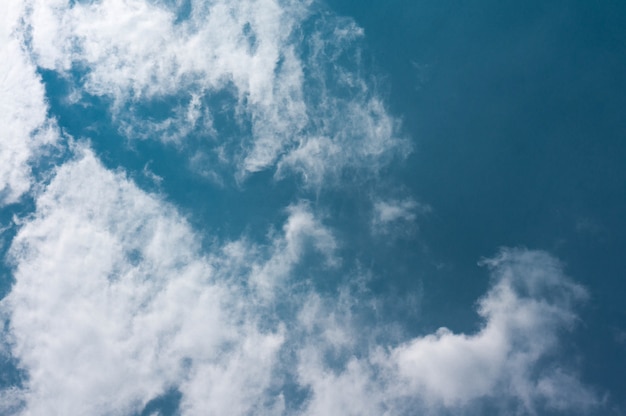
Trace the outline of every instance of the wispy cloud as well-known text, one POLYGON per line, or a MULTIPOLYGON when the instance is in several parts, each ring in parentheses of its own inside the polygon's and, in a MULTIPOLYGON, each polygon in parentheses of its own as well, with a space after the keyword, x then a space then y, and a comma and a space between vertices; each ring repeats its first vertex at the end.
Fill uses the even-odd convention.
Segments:
POLYGON ((381 199, 374 201, 371 222, 371 229, 374 234, 406 234, 414 231, 416 227, 416 221, 418 216, 426 214, 433 210, 429 205, 421 204, 411 198, 401 200, 391 199, 381 199))
POLYGON ((112 114, 122 132, 132 138, 151 138, 182 143, 190 135, 212 137, 205 145, 226 158, 240 180, 257 171, 274 168, 278 179, 290 172, 300 173, 306 184, 317 187, 346 168, 357 168, 375 172, 395 155, 402 155, 411 150, 408 141, 399 138, 399 122, 388 113, 368 79, 341 63, 347 59, 358 66, 358 43, 363 31, 348 19, 340 19, 326 12, 311 12, 309 2, 264 0, 242 1, 191 2, 191 13, 187 19, 178 22, 175 7, 156 2, 121 0, 68 4, 65 0, 32 2, 32 10, 27 16, 32 36, 32 46, 38 65, 67 74, 79 71, 79 76, 70 76, 84 93, 109 97, 113 100, 112 114), (160 116, 144 115, 146 108, 159 108, 160 116), (300 32, 303 25, 311 26, 315 33, 305 36, 300 32))
POLYGON ((337 242, 329 229, 322 225, 304 203, 288 206, 289 217, 283 228, 284 237, 274 238, 271 250, 271 256, 260 264, 254 263, 250 277, 250 281, 264 296, 269 297, 274 295, 277 285, 284 282, 290 275, 293 269, 308 248, 314 249, 323 255, 327 265, 335 265, 339 261, 335 256, 335 251, 337 247, 337 242))

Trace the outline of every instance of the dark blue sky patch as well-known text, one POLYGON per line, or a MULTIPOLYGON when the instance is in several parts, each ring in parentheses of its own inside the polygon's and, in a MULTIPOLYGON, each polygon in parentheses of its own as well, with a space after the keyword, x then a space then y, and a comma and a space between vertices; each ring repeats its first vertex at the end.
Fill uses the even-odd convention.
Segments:
POLYGON ((178 389, 172 388, 163 394, 149 401, 141 412, 136 416, 150 416, 156 414, 163 416, 174 416, 179 415, 179 408, 182 397, 182 395, 178 389))
POLYGON ((619 385, 625 385, 623 348, 614 341, 611 328, 624 326, 624 315, 617 306, 625 290, 623 279, 626 223, 622 214, 626 208, 625 178, 626 142, 624 79, 625 9, 621 3, 555 2, 493 2, 439 1, 367 3, 337 0, 330 3, 341 12, 355 17, 364 30, 379 65, 392 77, 391 107, 403 115, 404 125, 417 144, 408 166, 400 173, 421 199, 433 206, 433 214, 420 224, 421 239, 428 247, 430 259, 440 261, 442 268, 423 273, 425 296, 424 318, 470 329, 469 310, 486 285, 486 274, 475 266, 476 260, 502 246, 519 245, 547 249, 564 260, 568 273, 589 287, 592 297, 575 342, 591 354, 584 360, 587 378, 614 391, 613 398, 620 403, 619 385), (418 69, 427 69, 428 77, 420 83, 418 69), (605 347, 608 355, 598 354, 605 347))

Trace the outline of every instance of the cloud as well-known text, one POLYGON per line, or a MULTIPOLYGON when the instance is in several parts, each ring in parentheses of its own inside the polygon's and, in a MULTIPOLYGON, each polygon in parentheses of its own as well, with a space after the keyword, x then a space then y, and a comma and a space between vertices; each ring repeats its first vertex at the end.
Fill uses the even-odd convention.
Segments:
MULTIPOLYGON (((123 176, 104 169, 89 150, 81 150, 82 155, 58 169, 54 178, 37 200, 37 209, 32 218, 23 225, 13 243, 10 254, 15 267, 15 283, 10 293, 2 302, 2 309, 10 318, 9 337, 12 353, 29 375, 23 393, 26 414, 41 414, 52 408, 64 414, 138 413, 148 401, 174 387, 182 392, 181 408, 186 414, 213 413, 244 414, 270 400, 262 395, 269 385, 276 355, 285 338, 281 327, 258 329, 254 294, 245 297, 240 286, 248 274, 233 277, 240 262, 230 244, 219 250, 214 257, 201 255, 196 235, 172 207, 140 190, 123 176)), ((316 234, 315 221, 301 207, 292 209, 283 237, 278 236, 275 246, 292 252, 288 261, 296 263, 297 249, 289 248, 310 231, 316 234)), ((254 262, 251 256, 260 251, 249 249, 242 253, 246 262, 254 262)), ((311 237, 313 241, 323 241, 323 234, 311 237)), ((270 253, 268 262, 273 264, 277 254, 270 253)))
POLYGON ((277 285, 284 282, 290 275, 294 266, 298 263, 309 246, 321 253, 329 266, 335 265, 339 262, 335 255, 335 251, 337 247, 337 242, 329 229, 323 226, 308 208, 304 202, 289 206, 287 210, 289 217, 283 228, 284 237, 274 239, 271 249, 273 254, 261 264, 253 264, 250 281, 260 293, 268 297, 272 296, 276 291, 277 285))
POLYGON ((4 390, 0 390, 0 411, 4 414, 8 415, 17 414, 21 410, 23 403, 23 392, 16 388, 9 388, 4 390))
POLYGON ((11 246, 10 257, 15 269, 15 285, 0 305, 11 326, 5 335, 12 353, 29 375, 20 394, 4 391, 4 396, 21 398, 26 414, 39 414, 53 408, 64 414, 137 413, 150 401, 174 388, 182 393, 180 408, 184 414, 244 414, 282 408, 280 395, 265 394, 273 381, 277 355, 286 339, 285 326, 279 320, 271 326, 265 318, 277 303, 272 299, 278 282, 285 286, 292 270, 307 252, 320 252, 329 267, 335 265, 336 240, 303 202, 289 206, 283 232, 270 234, 268 245, 260 246, 242 239, 217 246, 209 253, 201 252, 198 237, 175 209, 156 197, 141 191, 122 174, 105 170, 90 150, 77 146, 75 159, 58 168, 52 181, 37 198, 36 212, 23 224, 11 246))
POLYGON ((420 204, 412 199, 397 200, 393 199, 387 200, 380 199, 375 201, 373 205, 373 212, 371 222, 371 229, 374 234, 407 233, 414 229, 418 215, 428 213, 432 211, 430 206, 420 204))
POLYGON ((411 151, 408 142, 398 137, 399 122, 389 114, 369 82, 358 74, 359 62, 358 44, 363 32, 353 21, 313 10, 312 2, 263 0, 245 1, 192 1, 189 16, 181 21, 178 3, 151 2, 140 0, 114 0, 103 2, 78 2, 33 0, 31 10, 26 16, 31 28, 33 53, 39 66, 61 72, 76 84, 75 90, 112 99, 112 115, 122 133, 131 138, 152 138, 191 146, 191 136, 205 139, 202 143, 211 150, 202 153, 215 155, 213 162, 226 161, 239 180, 260 170, 275 169, 277 179, 291 173, 299 174, 307 185, 320 187, 326 179, 335 177, 347 168, 376 172, 393 157, 411 151), (313 28, 313 34, 302 34, 304 26, 313 28))
POLYGON ((296 266, 311 253, 319 252, 329 268, 337 264, 338 242, 305 202, 290 205, 282 231, 270 233, 266 244, 256 244, 242 239, 202 249, 197 235, 172 206, 138 188, 122 174, 106 170, 89 150, 78 146, 75 158, 56 170, 54 178, 37 198, 36 212, 23 223, 10 249, 16 284, 0 305, 10 324, 4 336, 12 354, 27 374, 23 388, 3 391, 11 407, 23 406, 23 414, 39 414, 53 408, 65 414, 136 413, 169 391, 180 391, 180 412, 186 414, 407 414, 416 409, 447 409, 463 413, 482 400, 495 400, 513 412, 538 413, 545 408, 569 412, 598 406, 598 397, 558 360, 559 335, 576 324, 575 306, 586 298, 586 291, 565 277, 560 263, 545 252, 514 249, 482 262, 492 271, 493 285, 477 305, 484 324, 475 334, 456 334, 446 329, 398 343, 384 336, 387 327, 379 321, 367 322, 367 309, 375 306, 375 302, 367 303, 363 284, 322 295, 313 285, 294 291, 296 266), (286 395, 291 388, 308 392, 300 402, 286 395))
POLYGON ((0 6, 0 79, 0 124, 2 128, 0 134, 0 206, 17 202, 24 193, 28 192, 32 185, 32 166, 44 153, 47 148, 58 140, 58 133, 54 121, 47 118, 47 108, 44 88, 33 64, 24 49, 24 40, 20 33, 19 19, 25 5, 16 1, 4 1, 0 6))
POLYGON ((437 413, 445 409, 467 414, 481 400, 493 400, 509 412, 537 414, 546 409, 574 412, 587 410, 601 404, 596 394, 580 382, 576 375, 558 362, 559 334, 576 323, 575 306, 586 298, 586 291, 565 276, 558 261, 545 252, 515 249, 502 251, 497 257, 482 262, 492 270, 493 286, 478 304, 478 311, 484 322, 481 329, 473 334, 456 334, 443 327, 435 333, 415 338, 389 349, 374 346, 367 355, 351 357, 340 372, 325 365, 317 348, 301 358, 299 372, 302 382, 308 384, 312 391, 312 398, 308 405, 308 414, 405 414, 407 407, 437 413))
MULTIPOLYGON (((329 271, 343 273, 342 243, 307 202, 298 200, 285 208, 282 228, 269 232, 265 241, 255 243, 245 237, 204 247, 201 238, 171 204, 138 188, 124 173, 107 170, 89 148, 74 144, 74 157, 51 173, 49 184, 33 187, 32 168, 61 137, 53 120, 48 117, 44 87, 36 73, 36 66, 56 71, 72 82, 72 102, 79 102, 82 94, 110 99, 112 117, 122 133, 131 138, 154 138, 187 147, 192 135, 204 146, 190 163, 212 165, 202 172, 222 184, 219 166, 229 166, 237 179, 270 168, 278 179, 299 174, 305 186, 320 187, 374 175, 393 158, 411 151, 407 141, 398 137, 399 123, 388 111, 369 80, 350 68, 360 65, 358 43, 363 31, 353 22, 316 9, 309 1, 192 1, 189 16, 181 17, 181 2, 130 0, 101 1, 31 0, 25 3, 5 1, 0 7, 5 24, 0 27, 3 62, 0 66, 3 96, 0 123, 7 126, 0 145, 0 204, 12 203, 31 190, 36 209, 22 220, 9 252, 15 283, 0 305, 0 310, 7 323, 2 342, 27 376, 21 386, 0 390, 0 412, 35 414, 136 414, 173 391, 180 396, 179 411, 183 414, 411 414, 415 411, 469 413, 481 402, 494 401, 508 412, 541 413, 545 408, 563 412, 585 411, 601 404, 595 392, 582 383, 576 373, 559 360, 560 334, 576 325, 576 306, 586 298, 586 291, 566 277, 560 263, 545 252, 509 248, 482 263, 492 271, 492 286, 477 305, 483 326, 473 334, 455 333, 444 327, 432 334, 413 336, 392 334, 386 322, 371 318, 381 300, 347 286, 326 292, 316 289, 316 281, 329 271)), ((427 208, 410 199, 375 199, 371 226, 375 234, 410 227, 427 208)))
POLYGON ((498 257, 484 262, 493 270, 496 281, 494 286, 485 297, 480 300, 478 312, 485 321, 483 328, 474 335, 455 334, 444 328, 432 335, 414 340, 396 349, 392 355, 401 376, 409 382, 412 389, 424 392, 427 397, 439 399, 446 405, 462 404, 474 398, 496 393, 499 386, 506 385, 509 391, 497 392, 513 395, 530 407, 538 392, 537 386, 538 381, 531 378, 532 371, 541 358, 556 348, 559 330, 571 326, 576 319, 572 309, 574 303, 585 298, 585 291, 565 278, 557 261, 544 253, 512 250, 502 252, 498 257))

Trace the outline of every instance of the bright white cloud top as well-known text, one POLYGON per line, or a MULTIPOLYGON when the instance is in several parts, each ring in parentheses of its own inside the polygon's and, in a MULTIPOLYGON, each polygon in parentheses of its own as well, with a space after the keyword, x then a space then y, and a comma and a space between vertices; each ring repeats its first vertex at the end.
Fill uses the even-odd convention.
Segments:
POLYGON ((46 118, 47 107, 44 98, 44 88, 35 72, 35 66, 23 49, 24 34, 19 31, 19 20, 23 11, 18 2, 8 1, 0 5, 0 13, 2 17, 0 23, 0 78, 1 82, 0 121, 2 128, 0 135, 0 205, 16 202, 31 186, 31 162, 41 156, 45 147, 55 143, 58 134, 53 122, 46 118))
MULTIPOLYGON (((559 261, 543 251, 506 249, 484 263, 492 273, 492 285, 477 304, 482 327, 473 333, 456 333, 444 328, 430 334, 392 334, 382 321, 365 325, 357 289, 367 273, 360 268, 329 293, 315 288, 316 274, 334 273, 348 260, 341 257, 350 241, 331 224, 332 209, 318 205, 308 191, 372 181, 396 157, 402 159, 412 148, 368 78, 345 63, 360 64, 357 43, 364 33, 351 20, 338 17, 311 1, 190 1, 106 0, 101 1, 17 0, 0 4, 0 95, 0 205, 15 204, 32 197, 34 210, 15 218, 7 260, 15 281, 0 305, 6 324, 2 335, 5 352, 25 374, 21 385, 5 387, 0 398, 0 413, 26 415, 136 415, 172 390, 179 393, 178 413, 185 415, 381 415, 473 413, 488 400, 509 411, 533 414, 545 409, 569 411, 590 409, 602 403, 596 392, 579 381, 575 370, 559 361, 560 336, 577 323, 577 307, 587 298, 587 291, 567 278, 559 261), (259 242, 244 235, 235 240, 206 242, 205 230, 195 228, 170 198, 141 189, 125 169, 108 170, 85 137, 70 138, 59 130, 46 102, 45 89, 37 68, 65 77, 74 89, 65 99, 72 105, 97 96, 109 104, 110 121, 126 140, 153 140, 180 150, 193 144, 216 176, 230 174, 240 182, 265 169, 273 172, 275 179, 298 178, 298 191, 279 214, 283 220, 259 242), (49 169, 51 146, 64 153, 63 162, 49 169), (165 107, 160 115, 145 114, 150 105, 165 107)), ((377 195, 365 211, 371 214, 364 226, 377 238, 405 232, 431 209, 409 196, 389 200, 377 195)))
POLYGON ((278 176, 283 177, 286 170, 300 172, 308 184, 320 186, 324 177, 345 167, 364 167, 376 171, 383 156, 408 150, 407 142, 396 137, 396 121, 388 114, 379 98, 374 95, 365 81, 338 64, 339 59, 358 60, 358 53, 350 50, 352 43, 362 36, 362 31, 350 21, 326 14, 315 21, 312 34, 303 34, 302 27, 311 15, 310 2, 265 0, 257 1, 192 1, 190 17, 178 22, 179 3, 134 1, 76 2, 71 8, 67 1, 34 1, 27 20, 32 26, 32 49, 39 66, 63 73, 78 68, 87 72, 77 82, 80 93, 112 98, 112 116, 130 138, 150 138, 179 142, 193 132, 205 135, 214 133, 212 97, 221 92, 232 97, 231 111, 239 124, 250 124, 249 130, 237 138, 236 143, 225 143, 220 136, 213 152, 227 157, 227 163, 234 163, 239 177, 276 166, 278 176), (138 115, 138 103, 163 103, 169 99, 179 101, 170 109, 173 114, 158 120, 147 120, 138 115), (342 89, 346 97, 336 94, 335 89, 342 89))

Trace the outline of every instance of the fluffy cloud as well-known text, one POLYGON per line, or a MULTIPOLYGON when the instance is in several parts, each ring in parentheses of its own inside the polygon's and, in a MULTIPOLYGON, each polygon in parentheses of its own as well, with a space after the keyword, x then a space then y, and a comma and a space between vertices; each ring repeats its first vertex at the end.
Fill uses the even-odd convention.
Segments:
POLYGON ((331 232, 321 224, 307 208, 305 204, 292 205, 288 208, 289 218, 283 228, 284 238, 276 239, 272 248, 274 255, 261 264, 254 264, 250 279, 250 281, 260 293, 267 297, 271 297, 276 290, 276 285, 283 282, 288 278, 293 267, 303 255, 307 246, 311 246, 323 255, 329 266, 339 262, 334 256, 337 244, 331 232))
POLYGON ((38 198, 36 214, 24 224, 13 242, 10 255, 15 265, 16 282, 10 293, 2 302, 2 309, 10 320, 11 351, 29 375, 23 394, 26 414, 43 414, 54 408, 59 414, 88 414, 131 413, 140 411, 147 402, 172 388, 180 389, 182 396, 181 408, 185 414, 244 414, 271 401, 264 393, 269 386, 276 356, 285 338, 284 329, 280 324, 261 330, 257 321, 265 299, 245 289, 248 279, 258 284, 297 263, 305 240, 332 258, 334 240, 303 205, 290 207, 283 235, 276 235, 266 252, 241 242, 229 243, 210 256, 201 254, 196 236, 183 219, 168 205, 140 190, 123 176, 104 169, 89 150, 79 150, 82 155, 58 169, 52 182, 38 198))
POLYGON ((302 382, 310 386, 313 393, 308 409, 311 414, 404 414, 408 406, 435 413, 448 409, 458 413, 467 413, 483 399, 493 400, 509 412, 540 413, 540 409, 585 411, 600 404, 598 397, 555 359, 559 348, 559 335, 563 330, 570 329, 576 320, 574 306, 586 297, 586 291, 565 276, 558 261, 544 252, 523 250, 503 250, 497 257, 483 262, 491 268, 494 282, 492 289, 478 302, 478 311, 485 323, 476 334, 456 334, 445 328, 439 329, 436 333, 416 338, 390 349, 374 348, 367 354, 350 358, 341 371, 326 367, 318 349, 313 349, 301 359, 299 371, 302 382))
POLYGON ((78 2, 33 0, 27 19, 32 29, 32 49, 39 65, 65 74, 74 81, 79 92, 111 98, 113 115, 121 130, 129 137, 154 137, 166 141, 181 142, 190 135, 206 138, 203 153, 213 155, 212 162, 226 162, 240 179, 260 170, 275 168, 277 177, 282 178, 288 171, 300 174, 308 185, 321 186, 323 181, 348 167, 376 171, 394 155, 410 150, 407 142, 398 138, 398 121, 388 114, 382 102, 364 79, 339 62, 348 60, 358 66, 358 52, 351 53, 363 32, 351 21, 335 17, 325 12, 313 13, 309 7, 311 2, 274 0, 191 2, 189 16, 181 20, 179 7, 171 3, 136 0, 112 0, 101 2, 78 2), (301 26, 314 28, 314 33, 303 37, 301 26), (147 109, 158 109, 145 116, 147 109))
POLYGON ((23 224, 11 247, 16 283, 0 307, 10 323, 5 334, 11 353, 28 375, 23 388, 3 391, 9 406, 22 406, 22 414, 41 414, 53 409, 64 414, 139 413, 149 402, 173 389, 181 394, 179 410, 184 414, 355 414, 406 414, 417 408, 427 411, 447 409, 462 413, 480 400, 495 399, 508 409, 532 413, 544 408, 571 411, 597 406, 599 399, 556 359, 560 333, 576 324, 575 306, 587 296, 585 290, 565 277, 559 262, 544 252, 508 249, 484 263, 493 271, 493 286, 477 305, 484 324, 475 334, 457 334, 445 329, 394 345, 375 335, 386 332, 385 327, 363 321, 363 297, 344 288, 336 295, 323 295, 312 288, 290 293, 285 291, 298 264, 308 253, 319 252, 330 267, 337 263, 335 238, 304 202, 290 206, 282 233, 270 233, 267 245, 254 244, 242 239, 203 250, 196 235, 172 206, 134 186, 123 174, 106 170, 89 150, 77 148, 78 157, 58 169, 53 180, 37 198, 36 212, 23 224), (284 395, 295 388, 310 392, 299 404, 284 395))
POLYGON ((439 400, 445 405, 463 404, 474 398, 502 394, 517 397, 529 410, 538 396, 542 396, 545 389, 540 388, 540 384, 551 378, 552 374, 533 375, 539 370, 536 366, 541 358, 554 351, 558 343, 558 331, 569 327, 576 321, 572 308, 574 303, 585 298, 585 290, 565 278, 557 261, 543 252, 514 251, 504 251, 495 258, 484 262, 492 268, 496 282, 487 295, 480 300, 478 311, 485 321, 483 328, 474 335, 455 334, 444 328, 432 335, 416 339, 393 350, 392 357, 402 378, 406 380, 411 390, 420 391, 428 398, 439 400))
POLYGON ((0 5, 0 64, 0 124, 2 128, 0 134, 0 206, 17 202, 21 196, 31 188, 32 182, 31 168, 33 163, 40 157, 47 146, 52 144, 58 139, 58 133, 53 122, 47 119, 47 108, 44 96, 44 87, 36 73, 35 68, 24 48, 24 40, 20 33, 19 19, 24 10, 24 5, 18 1, 3 1, 0 5))
MULTIPOLYGON (((477 304, 483 327, 469 335, 443 328, 432 334, 401 338, 366 312, 377 304, 343 286, 337 293, 323 293, 305 280, 345 264, 339 254, 342 243, 305 201, 287 206, 283 228, 269 233, 266 242, 251 242, 245 238, 204 247, 200 238, 173 206, 135 186, 123 173, 106 170, 90 150, 77 145, 74 158, 51 173, 49 184, 35 188, 36 210, 21 221, 9 254, 16 284, 0 304, 6 323, 2 345, 28 376, 21 386, 0 391, 0 412, 28 414, 135 414, 170 391, 179 393, 181 414, 411 414, 417 411, 466 413, 484 400, 496 401, 508 412, 539 413, 545 408, 569 413, 598 405, 598 397, 558 360, 560 334, 576 324, 575 306, 587 296, 585 290, 567 279, 558 261, 545 252, 507 249, 484 263, 493 272, 492 287, 477 304), (308 259, 315 264, 304 278, 294 279, 308 259)), ((182 143, 192 136, 207 138, 199 164, 231 165, 239 179, 264 169, 274 169, 277 178, 299 173, 307 185, 320 187, 347 172, 375 172, 395 155, 409 150, 406 142, 397 137, 398 124, 365 79, 341 63, 359 64, 357 43, 363 32, 350 20, 311 10, 311 1, 190 1, 190 16, 182 16, 182 2, 131 0, 88 1, 30 0, 2 2, 1 50, 2 107, 0 122, 5 128, 0 145, 0 204, 13 203, 32 188, 31 169, 60 135, 48 117, 43 85, 36 74, 36 65, 59 72, 74 84, 73 101, 89 94, 110 99, 113 119, 128 137, 152 137, 182 143), (305 39, 301 26, 312 30, 305 39)), ((413 224, 423 208, 412 199, 392 200, 375 199, 371 226, 376 234, 413 224)))

